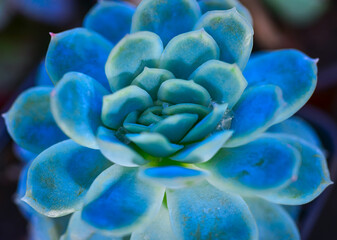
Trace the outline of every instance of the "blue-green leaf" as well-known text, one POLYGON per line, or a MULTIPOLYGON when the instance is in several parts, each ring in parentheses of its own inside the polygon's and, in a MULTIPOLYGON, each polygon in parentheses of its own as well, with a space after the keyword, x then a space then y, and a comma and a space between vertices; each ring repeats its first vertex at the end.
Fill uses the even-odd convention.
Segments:
POLYGON ((160 87, 158 91, 158 98, 159 100, 173 104, 187 103, 191 103, 203 105, 208 107, 211 103, 211 99, 210 95, 207 90, 198 84, 197 84, 192 81, 188 81, 181 79, 172 79, 164 82, 160 87))
POLYGON ((268 132, 275 133, 283 133, 288 134, 299 137, 300 138, 320 148, 322 148, 322 144, 320 139, 318 135, 315 131, 312 126, 311 126, 304 120, 300 118, 295 116, 282 122, 278 124, 274 125, 268 129, 268 132))
POLYGON ((205 182, 190 187, 174 190, 167 190, 167 197, 168 207, 171 219, 172 228, 178 239, 192 240, 199 239, 209 239, 226 240, 230 239, 241 240, 258 240, 258 234, 254 219, 247 206, 241 197, 221 191, 205 182))
POLYGON ((130 32, 131 28, 132 17, 136 8, 128 4, 124 3, 110 2, 104 1, 100 1, 94 6, 86 16, 83 23, 84 27, 100 34, 110 41, 115 44, 123 37, 130 32))
POLYGON ((122 240, 122 237, 117 237, 109 235, 105 235, 100 231, 82 220, 81 215, 82 211, 76 211, 71 217, 68 225, 67 230, 62 236, 59 240, 83 240, 81 239, 90 240, 122 240))
POLYGON ((257 137, 261 133, 268 129, 275 121, 281 108, 284 106, 281 90, 276 86, 267 85, 263 86, 259 86, 246 90, 237 104, 233 107, 233 117, 230 129, 234 131, 233 137, 226 143, 226 147, 234 147, 242 145, 251 141, 257 137))
POLYGON ((297 149, 301 155, 302 163, 300 167, 297 179, 294 179, 292 183, 286 187, 279 190, 267 192, 259 195, 263 198, 269 201, 280 204, 293 205, 299 205, 307 203, 311 201, 315 198, 328 186, 332 183, 330 179, 329 172, 324 154, 316 146, 312 145, 301 139, 287 134, 271 134, 287 144, 289 144, 297 149))
POLYGON ((62 78, 55 88, 51 95, 51 109, 54 117, 59 127, 72 139, 83 146, 95 149, 99 149, 96 140, 96 136, 97 128, 102 124, 101 119, 101 114, 103 102, 103 96, 110 93, 100 84, 94 79, 84 74, 76 72, 69 72, 62 78))
POLYGON ((138 168, 127 168, 115 165, 106 170, 100 175, 96 179, 91 186, 85 199, 85 206, 82 211, 82 219, 93 226, 100 229, 115 235, 124 235, 128 234, 150 222, 158 213, 164 197, 164 188, 146 183, 137 178, 138 168))
POLYGON ((178 78, 187 79, 190 74, 201 65, 209 60, 215 59, 219 59, 220 50, 216 42, 208 33, 202 29, 200 30, 194 31, 182 34, 175 37, 168 43, 163 52, 160 61, 160 67, 166 69, 170 71, 178 78))
POLYGON ((185 113, 197 114, 199 117, 199 119, 201 119, 205 117, 206 115, 210 113, 211 109, 208 109, 210 108, 198 104, 188 103, 180 103, 182 104, 177 104, 173 105, 163 108, 162 113, 164 115, 171 115, 185 113))
POLYGON ((83 147, 79 145, 71 140, 67 140, 60 143, 56 144, 44 151, 34 160, 29 169, 28 173, 26 193, 23 200, 40 213, 50 217, 58 217, 63 216, 81 209, 84 197, 91 184, 98 175, 112 164, 98 151, 83 147))
POLYGON ((36 240, 52 240, 59 239, 61 235, 65 230, 69 221, 69 216, 66 216, 58 218, 50 218, 37 213, 34 210, 34 214, 29 220, 29 239, 36 240))
POLYGON ((136 134, 126 134, 127 139, 128 138, 144 151, 156 157, 165 157, 169 156, 183 148, 183 145, 179 145, 171 143, 170 143, 168 139, 162 135, 158 133, 152 133, 142 132, 144 133, 136 134))
POLYGON ((224 130, 226 131, 222 131, 216 132, 207 138, 199 142, 188 145, 179 152, 170 158, 173 160, 186 163, 198 163, 205 162, 211 159, 215 155, 228 139, 232 136, 233 132, 224 130))
POLYGON ((202 16, 196 25, 194 29, 199 29, 204 28, 214 39, 217 43, 220 49, 220 60, 229 63, 236 63, 240 69, 244 69, 247 63, 251 53, 253 44, 253 29, 249 22, 236 11, 236 9, 229 9, 231 10, 212 11, 208 12, 202 16))
POLYGON ((195 0, 172 0, 168 1, 156 0, 143 0, 137 8, 133 18, 132 25, 132 32, 145 31, 150 31, 155 33, 159 35, 165 45, 175 36, 185 32, 191 31, 193 27, 199 18, 201 14, 199 6, 195 0))
POLYGON ((317 80, 317 65, 316 67, 317 60, 311 59, 300 51, 289 49, 291 50, 281 50, 268 53, 262 53, 252 58, 249 62, 244 72, 245 77, 248 82, 248 87, 268 84, 272 84, 280 87, 284 100, 287 104, 282 111, 278 114, 277 121, 278 123, 288 118, 300 109, 308 100, 311 96, 316 86, 317 80))
POLYGON ((145 90, 151 96, 153 100, 157 100, 157 93, 160 86, 163 82, 169 79, 174 79, 175 77, 172 73, 164 69, 160 69, 150 68, 145 67, 142 73, 137 76, 131 83, 132 85, 136 85, 141 88, 145 90))
POLYGON ((169 216, 168 210, 163 206, 162 206, 159 212, 159 213, 148 226, 144 229, 134 231, 131 236, 131 240, 172 240, 176 239, 176 237, 173 232, 172 229, 169 216))
POLYGON ((52 36, 46 57, 46 69, 54 85, 58 83, 65 73, 74 71, 86 74, 92 77, 98 81, 107 89, 109 88, 107 78, 105 75, 104 67, 110 52, 113 46, 110 42, 98 34, 83 28, 75 28, 52 36))
POLYGON ((45 87, 34 87, 22 93, 16 100, 8 112, 3 115, 9 133, 16 143, 27 150, 35 153, 39 153, 54 144, 66 139, 66 137, 57 125, 52 115, 50 108, 50 94, 53 88, 45 87))
POLYGON ((224 104, 220 105, 214 105, 214 107, 212 111, 198 123, 192 128, 189 132, 180 142, 183 143, 197 141, 202 139, 206 137, 214 131, 221 120, 225 117, 225 113, 227 109, 228 104, 224 104))
POLYGON ((116 137, 115 132, 109 129, 103 127, 99 127, 97 137, 97 142, 99 146, 100 150, 105 157, 111 161, 122 166, 133 167, 141 165, 147 163, 147 161, 129 146, 122 142, 116 137))
POLYGON ((210 60, 199 67, 189 78, 193 80, 196 83, 202 86, 211 94, 212 100, 220 104, 223 103, 227 103, 230 110, 234 106, 241 96, 247 85, 247 82, 243 76, 240 69, 238 68, 236 64, 230 64, 220 61, 214 60, 210 60))
POLYGON ((236 192, 240 194, 249 195, 255 194, 259 192, 264 192, 285 187, 290 184, 293 180, 297 178, 298 173, 301 162, 301 157, 297 149, 288 144, 281 141, 277 138, 268 135, 266 136, 262 135, 260 138, 247 144, 234 148, 222 148, 211 160, 206 163, 197 165, 201 168, 205 168, 212 173, 208 180, 214 185, 223 190, 236 192))
POLYGON ((113 49, 110 54, 105 66, 105 72, 107 77, 109 81, 110 87, 112 91, 116 91, 130 85, 133 80, 137 75, 141 73, 145 67, 151 67, 149 68, 157 67, 159 60, 163 50, 163 46, 160 38, 155 34, 151 32, 138 32, 124 37, 113 49))
POLYGON ((194 114, 184 113, 182 114, 178 114, 170 116, 159 122, 152 127, 151 131, 159 133, 165 136, 170 142, 177 143, 181 140, 184 136, 193 126, 197 121, 198 119, 198 115, 194 114))
POLYGON ((253 20, 248 10, 237 0, 198 0, 199 5, 203 14, 209 11, 220 10, 227 10, 231 9, 235 7, 240 14, 244 17, 251 23, 253 22, 253 20))
POLYGON ((259 233, 259 240, 283 240, 287 239, 296 240, 300 240, 300 236, 297 227, 295 223, 288 214, 282 207, 267 201, 257 198, 246 198, 244 199, 253 215, 257 225, 259 233))
POLYGON ((105 96, 103 99, 102 120, 105 125, 110 128, 115 129, 119 128, 129 113, 136 111, 143 111, 147 108, 153 105, 152 97, 144 90, 134 85, 124 88, 110 95, 105 96))

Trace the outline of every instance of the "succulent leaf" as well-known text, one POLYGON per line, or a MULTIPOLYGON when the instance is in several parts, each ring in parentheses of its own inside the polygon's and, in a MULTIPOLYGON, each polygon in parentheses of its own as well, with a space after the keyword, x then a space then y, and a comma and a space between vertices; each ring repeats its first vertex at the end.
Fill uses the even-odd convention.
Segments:
POLYGON ((135 167, 147 163, 147 161, 135 151, 124 143, 119 140, 116 136, 116 132, 113 131, 104 127, 99 127, 97 135, 97 142, 101 152, 108 159, 114 163, 118 164, 122 166, 131 167, 135 167))
POLYGON ((26 193, 23 199, 26 202, 38 212, 49 217, 58 217, 67 215, 70 213, 80 210, 83 204, 83 199, 87 192, 91 184, 99 174, 111 164, 99 151, 83 147, 79 145, 71 140, 67 140, 54 145, 41 153, 33 162, 30 167, 28 172, 26 193))
POLYGON ((132 82, 131 85, 135 85, 143 89, 151 96, 154 101, 157 100, 157 93, 160 86, 163 82, 169 79, 174 79, 175 77, 172 73, 167 70, 163 69, 149 68, 145 67, 142 73, 137 76, 132 82))
POLYGON ((107 78, 105 74, 104 67, 110 52, 113 46, 110 42, 98 34, 89 30, 82 28, 75 28, 52 36, 46 56, 46 68, 49 76, 54 84, 55 86, 67 72, 81 72, 97 80, 107 89, 109 89, 107 78))
POLYGON ((136 134, 126 134, 126 137, 129 139, 144 151, 155 157, 167 157, 178 151, 183 148, 183 145, 179 145, 171 143, 170 142, 166 137, 161 134, 156 132, 152 133, 142 132, 144 133, 136 134))
POLYGON ((289 144, 280 140, 272 135, 263 135, 256 140, 236 148, 222 148, 210 161, 198 165, 200 168, 208 170, 213 173, 209 177, 209 181, 215 186, 224 191, 231 191, 243 195, 253 195, 266 192, 288 186, 291 183, 297 178, 301 162, 301 156, 297 149, 293 147, 289 144))
POLYGON ((246 240, 258 240, 258 234, 254 219, 245 203, 241 197, 221 191, 210 185, 206 181, 186 188, 171 190, 167 190, 167 201, 171 220, 172 228, 178 239, 194 240, 195 239, 214 239, 223 240, 227 239, 246 240))
POLYGON ((243 76, 240 69, 234 64, 229 64, 221 61, 215 60, 210 60, 203 64, 197 69, 192 74, 189 78, 193 80, 196 83, 204 87, 210 94, 213 101, 219 104, 223 103, 227 103, 230 110, 237 102, 239 100, 247 85, 247 82, 243 76))
POLYGON ((126 34, 130 33, 131 27, 132 17, 136 9, 133 6, 126 3, 111 2, 105 1, 100 1, 92 8, 86 16, 84 20, 83 26, 86 28, 96 32, 100 34, 114 44, 120 41, 126 34))
POLYGON ((259 234, 259 239, 262 240, 271 240, 269 239, 278 240, 290 239, 295 240, 300 240, 300 236, 297 227, 295 223, 288 214, 282 207, 262 199, 256 198, 246 198, 244 199, 253 215, 257 225, 259 234))
POLYGON ((267 85, 263 85, 245 91, 243 95, 233 109, 233 116, 230 129, 234 131, 233 137, 226 143, 226 147, 234 147, 243 145, 255 139, 261 133, 268 129, 275 121, 281 108, 284 106, 281 91, 277 86, 267 85))
POLYGON ((16 100, 8 112, 3 115, 9 133, 17 144, 25 149, 35 153, 39 153, 54 144, 66 139, 67 138, 64 134, 58 127, 52 115, 50 108, 50 94, 53 88, 45 87, 34 87, 22 93, 16 100))
POLYGON ((123 240, 123 238, 109 235, 105 235, 100 231, 94 228, 94 227, 82 220, 81 215, 81 211, 77 211, 71 216, 68 227, 66 233, 59 239, 62 240, 78 240, 82 239, 91 240, 123 240))
POLYGON ((131 84, 134 78, 142 72, 145 67, 152 68, 158 66, 159 60, 163 50, 162 40, 155 34, 150 32, 137 32, 137 33, 125 36, 112 50, 106 63, 105 68, 105 72, 107 77, 109 81, 110 87, 113 92, 121 89, 131 84))
POLYGON ((217 43, 220 49, 220 60, 229 63, 236 63, 242 71, 245 67, 251 54, 253 43, 253 30, 251 25, 234 9, 218 11, 211 11, 204 14, 200 19, 196 25, 194 29, 200 29, 204 28, 205 31, 212 36, 217 43))
POLYGON ((281 50, 268 53, 262 53, 253 57, 249 62, 244 72, 244 75, 248 83, 248 87, 270 84, 278 86, 282 91, 282 95, 286 105, 282 111, 277 115, 277 122, 280 122, 290 117, 302 107, 308 100, 311 96, 316 86, 317 80, 317 60, 311 59, 300 51, 291 49, 287 50, 281 50))
POLYGON ((196 163, 205 162, 211 159, 215 155, 228 139, 232 136, 233 132, 225 130, 223 131, 216 132, 205 139, 201 141, 185 146, 186 147, 170 158, 173 160, 186 163, 196 163))
POLYGON ((274 203, 290 205, 299 205, 307 203, 311 201, 315 198, 328 186, 332 183, 330 179, 329 172, 324 154, 316 146, 312 145, 301 139, 287 134, 279 134, 278 137, 280 140, 289 144, 297 149, 301 155, 302 163, 300 167, 297 179, 288 186, 278 190, 267 192, 260 195, 263 198, 274 203))
POLYGON ((164 196, 164 188, 146 183, 137 178, 137 168, 126 168, 118 165, 114 165, 100 174, 95 180, 91 186, 85 198, 85 205, 82 211, 82 219, 86 222, 97 228, 115 235, 125 235, 130 233, 143 225, 150 222, 159 212, 164 196))
POLYGON ((118 129, 122 124, 126 116, 130 113, 134 111, 143 111, 147 108, 153 105, 153 102, 151 97, 147 92, 140 88, 134 85, 122 89, 110 95, 105 96, 103 99, 102 120, 105 126, 114 129, 118 129))
POLYGON ((318 147, 322 149, 323 147, 320 139, 314 128, 311 126, 305 121, 302 118, 294 116, 278 124, 274 125, 268 129, 268 132, 273 133, 287 134, 291 135, 296 136, 306 141, 310 144, 316 145, 318 147))
POLYGON ((103 101, 103 96, 110 93, 98 82, 94 79, 84 74, 76 72, 69 72, 62 78, 53 91, 51 95, 51 109, 56 122, 66 135, 78 143, 88 148, 99 149, 96 140, 96 133, 98 128, 102 123, 101 116, 103 101))
POLYGON ((211 102, 211 98, 207 90, 198 84, 197 84, 192 81, 188 81, 181 79, 171 79, 164 82, 160 87, 158 91, 158 99, 164 102, 167 102, 172 104, 189 103, 199 104, 205 106, 209 106, 211 102))
POLYGON ((163 206, 162 206, 158 214, 148 226, 144 229, 134 231, 131 236, 130 240, 141 240, 148 239, 153 240, 151 239, 169 240, 176 239, 176 237, 173 232, 172 229, 169 217, 169 213, 167 209, 163 206))
POLYGON ((219 48, 215 40, 207 33, 202 29, 199 30, 181 34, 175 37, 168 43, 163 52, 160 61, 160 68, 166 69, 170 71, 178 78, 187 79, 190 74, 202 64, 208 61, 208 60, 219 59, 219 48))
POLYGON ((159 35, 165 45, 174 37, 182 33, 191 31, 193 27, 199 18, 201 14, 199 6, 195 0, 143 0, 137 8, 133 18, 131 32, 146 31, 150 31, 155 33, 159 35), (174 14, 171 13, 174 8, 174 14))
POLYGON ((228 104, 224 104, 220 105, 214 105, 214 107, 212 111, 194 126, 188 133, 180 142, 181 143, 185 143, 198 141, 206 137, 214 131, 219 124, 223 118, 227 109, 228 104))
POLYGON ((253 22, 253 21, 252 17, 247 9, 237 0, 198 0, 199 5, 203 14, 209 11, 220 10, 227 10, 231 9, 235 7, 240 14, 244 17, 251 23, 253 22))

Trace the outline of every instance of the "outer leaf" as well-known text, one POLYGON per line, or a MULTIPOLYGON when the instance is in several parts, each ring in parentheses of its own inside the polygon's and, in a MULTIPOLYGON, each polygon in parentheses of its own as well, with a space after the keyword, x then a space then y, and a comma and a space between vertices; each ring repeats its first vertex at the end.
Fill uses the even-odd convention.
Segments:
POLYGON ((102 124, 101 119, 101 114, 103 102, 103 96, 108 94, 108 91, 100 84, 97 81, 90 77, 81 73, 73 72, 65 74, 54 90, 51 95, 51 107, 53 115, 58 125, 68 136, 81 145, 91 148, 98 149, 98 146, 96 140, 96 134, 98 127, 102 124))
POLYGON ((65 230, 69 221, 69 216, 66 216, 58 218, 52 218, 46 217, 37 213, 34 210, 34 214, 29 220, 29 239, 36 240, 54 240, 59 239, 65 230))
POLYGON ((82 239, 89 240, 122 240, 122 238, 121 237, 117 237, 105 235, 97 229, 93 227, 81 219, 81 211, 79 211, 74 213, 70 219, 69 225, 68 225, 66 233, 62 236, 60 240, 84 240, 82 239))
POLYGON ((203 14, 209 11, 220 10, 227 10, 231 9, 235 7, 240 14, 244 17, 251 23, 253 22, 253 20, 248 10, 237 0, 198 0, 199 5, 203 14))
POLYGON ((194 29, 199 29, 204 28, 214 39, 217 43, 220 49, 220 60, 224 61, 228 63, 236 63, 240 69, 244 69, 247 63, 251 53, 253 44, 253 30, 251 25, 247 22, 245 18, 240 15, 235 9, 230 9, 232 10, 215 11, 208 12, 202 16, 196 25, 194 29))
POLYGON ((325 157, 323 153, 315 146, 310 144, 303 140, 286 134, 282 135, 272 134, 280 139, 280 140, 293 146, 300 152, 302 160, 297 180, 286 187, 277 191, 272 191, 259 195, 263 198, 269 201, 281 204, 292 205, 299 205, 307 203, 311 201, 315 198, 328 186, 332 183, 330 179, 325 157))
POLYGON ((264 200, 257 198, 245 198, 245 202, 246 202, 256 221, 259 233, 259 240, 283 240, 287 239, 296 240, 300 240, 300 236, 296 225, 292 218, 288 214, 282 207, 264 200))
POLYGON ((137 168, 126 168, 116 165, 114 165, 102 173, 93 183, 89 190, 85 200, 85 206, 82 212, 82 219, 97 228, 107 231, 112 234, 119 235, 125 235, 131 233, 139 227, 151 221, 157 214, 161 206, 164 195, 164 189, 145 183, 137 178, 137 168))
POLYGON ((132 32, 143 31, 150 31, 155 33, 159 35, 165 45, 175 36, 185 32, 191 31, 201 14, 200 9, 198 5, 195 0, 144 0, 138 6, 133 18, 132 27, 132 32))
POLYGON ((280 123, 275 125, 268 129, 268 132, 275 133, 288 134, 299 137, 300 138, 306 141, 310 144, 316 145, 317 147, 322 148, 322 144, 319 137, 315 131, 312 126, 310 126, 307 122, 300 118, 295 116, 280 123))
POLYGON ((134 231, 131 236, 131 240, 154 240, 158 239, 163 240, 170 240, 177 239, 172 230, 172 228, 170 222, 168 210, 163 206, 162 206, 159 213, 153 221, 149 224, 147 228, 139 230, 134 231))
POLYGON ((294 50, 281 50, 268 53, 261 53, 250 60, 244 72, 244 75, 248 82, 248 87, 260 85, 271 84, 281 87, 284 99, 287 104, 277 118, 277 122, 280 122, 288 118, 300 109, 308 100, 311 96, 316 86, 317 80, 317 67, 316 65, 317 61, 310 58, 301 52, 294 50))
POLYGON ((112 164, 101 155, 99 151, 83 147, 79 145, 71 140, 68 140, 54 145, 43 152, 33 161, 28 173, 26 194, 23 200, 40 213, 50 217, 58 217, 63 216, 81 209, 83 199, 89 187, 96 177, 105 169, 112 164))
POLYGON ((16 100, 8 112, 3 115, 5 120, 8 132, 17 144, 27 150, 35 153, 39 153, 52 145, 65 139, 66 137, 56 124, 54 119, 50 110, 50 94, 53 88, 45 87, 35 87, 23 92, 16 100))
POLYGON ((100 34, 115 44, 127 34, 130 32, 132 19, 135 9, 134 7, 128 4, 119 3, 113 2, 100 1, 95 5, 85 17, 83 25, 87 28, 96 32, 100 34))
POLYGON ((52 36, 46 57, 46 69, 53 83, 56 85, 65 73, 75 71, 89 75, 98 81, 108 90, 108 82, 104 70, 104 66, 108 58, 109 53, 113 46, 110 42, 98 34, 83 28, 75 28, 52 36))
POLYGON ((199 67, 189 78, 193 80, 196 83, 202 86, 211 94, 212 100, 220 104, 223 103, 227 103, 230 110, 240 98, 247 85, 247 82, 243 76, 240 69, 238 68, 236 64, 230 64, 220 61, 214 60, 210 60, 199 67))
POLYGON ((275 86, 268 85, 264 86, 260 86, 247 90, 243 95, 240 100, 233 109, 234 116, 231 125, 230 129, 234 131, 233 137, 226 143, 225 147, 234 147, 242 145, 251 141, 257 137, 261 133, 268 129, 275 121, 277 117, 280 110, 284 105, 281 92, 279 88, 275 86))
POLYGON ((210 60, 215 59, 219 59, 219 48, 215 40, 207 33, 202 29, 200 30, 181 34, 173 38, 167 45, 162 55, 160 62, 160 68, 166 69, 170 71, 178 78, 187 79, 190 74, 202 64, 210 60))
POLYGON ((106 63, 105 68, 106 75, 109 80, 110 87, 112 91, 116 91, 127 86, 131 84, 132 80, 139 74, 143 71, 144 67, 157 67, 159 59, 163 50, 163 46, 160 38, 155 34, 151 32, 139 32, 127 36, 122 39, 112 50, 106 63))
POLYGON ((297 176, 301 162, 301 157, 297 149, 286 143, 284 143, 271 135, 262 136, 256 140, 242 146, 234 148, 222 148, 211 160, 206 163, 197 166, 207 169, 212 173, 208 180, 215 186, 226 191, 233 191, 242 195, 247 195, 256 194, 259 192, 267 192, 274 189, 279 189, 290 184, 297 176))
POLYGON ((203 183, 186 188, 175 190, 168 190, 167 195, 168 207, 171 220, 172 228, 178 239, 193 240, 211 239, 224 240, 245 240, 258 239, 258 235, 254 219, 245 203, 241 197, 218 190, 204 181, 203 183))

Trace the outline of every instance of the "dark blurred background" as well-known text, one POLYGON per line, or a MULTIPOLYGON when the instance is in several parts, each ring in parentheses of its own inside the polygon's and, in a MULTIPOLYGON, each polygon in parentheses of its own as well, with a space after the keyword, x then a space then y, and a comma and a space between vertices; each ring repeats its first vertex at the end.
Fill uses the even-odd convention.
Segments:
MULTIPOLYGON (((337 169, 337 39, 337 3, 333 0, 244 0, 240 1, 250 10, 253 17, 255 33, 254 51, 284 48, 298 48, 313 58, 319 58, 319 77, 317 89, 308 104, 299 114, 306 119, 316 128, 320 135, 327 153, 332 178, 336 181, 337 169)), ((93 0, 0 0, 0 113, 6 112, 18 94, 27 88, 34 85, 34 78, 37 68, 46 52, 50 39, 49 32, 58 32, 81 25, 84 14, 97 2, 93 0)), ((17 159, 13 153, 12 143, 7 133, 2 119, 0 119, 0 128, 0 240, 22 240, 27 239, 27 224, 13 201, 19 175, 23 164, 17 159)), ((337 187, 332 184, 319 198, 302 209, 298 223, 300 227, 303 239, 313 240, 320 239, 330 240, 337 239, 337 187)))

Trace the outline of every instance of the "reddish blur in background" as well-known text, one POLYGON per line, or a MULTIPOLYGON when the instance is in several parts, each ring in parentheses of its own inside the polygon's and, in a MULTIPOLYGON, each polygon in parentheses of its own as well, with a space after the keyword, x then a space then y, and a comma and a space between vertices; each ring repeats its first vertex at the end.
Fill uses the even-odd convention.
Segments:
MULTIPOLYGON (((45 54, 50 40, 49 32, 58 32, 81 25, 84 15, 96 1, 92 0, 51 0, 55 12, 49 12, 47 8, 42 11, 29 4, 28 8, 23 3, 40 1, 16 0, 0 0, 0 113, 6 112, 18 94, 34 84, 33 77, 37 67, 45 54)), ((323 113, 322 117, 315 120, 318 124, 325 124, 327 128, 326 133, 337 137, 334 126, 337 122, 337 2, 332 0, 324 14, 309 24, 299 26, 283 20, 277 12, 261 0, 240 0, 251 12, 254 22, 255 36, 254 51, 284 48, 298 48, 313 58, 319 58, 319 77, 317 89, 309 103, 317 109, 313 111, 303 111, 303 114, 309 117, 323 113)), ((2 118, 0 124, 0 149, 1 153, 0 166, 0 239, 9 240, 19 240, 27 239, 26 223, 13 201, 17 183, 22 164, 13 154, 11 141, 7 133, 2 118)), ((337 191, 336 186, 330 186, 324 200, 319 202, 320 206, 316 212, 316 219, 308 225, 311 229, 310 233, 305 233, 304 239, 323 239, 328 240, 337 239, 337 191)), ((329 150, 332 156, 337 150, 328 137, 327 144, 331 145, 329 150)), ((314 205, 310 205, 304 209, 309 209, 314 205)), ((139 1, 135 0, 130 2, 136 3, 139 1)))

